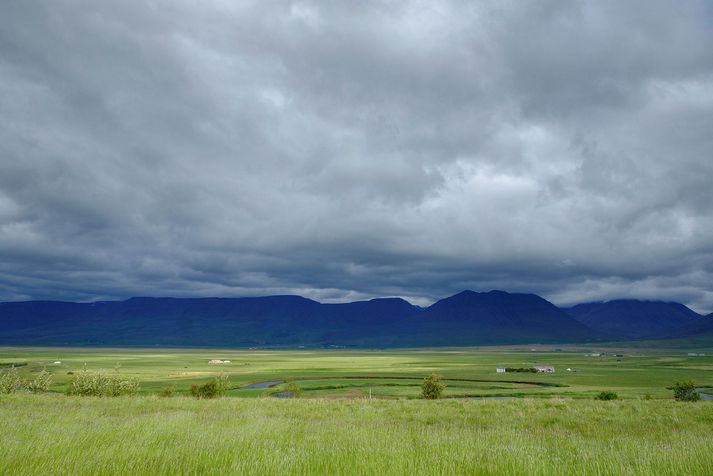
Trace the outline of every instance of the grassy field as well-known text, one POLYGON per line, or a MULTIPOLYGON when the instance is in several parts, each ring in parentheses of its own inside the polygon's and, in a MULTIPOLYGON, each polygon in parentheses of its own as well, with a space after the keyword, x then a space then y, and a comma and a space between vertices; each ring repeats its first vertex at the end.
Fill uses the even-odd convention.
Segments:
POLYGON ((682 350, 530 347, 391 351, 163 350, 127 349, 30 349, 0 348, 0 366, 22 363, 21 374, 30 376, 46 367, 54 375, 53 392, 43 396, 24 393, 0 396, 0 420, 3 424, 0 452, 0 474, 519 474, 713 474, 713 402, 676 403, 667 387, 679 380, 694 380, 700 387, 713 387, 713 349, 696 349, 707 356, 689 356, 682 350), (72 397, 61 395, 72 375, 85 367, 91 370, 103 369, 138 378, 141 384, 139 396, 114 398, 72 397), (205 382, 220 372, 230 376, 229 399, 197 400, 186 396, 191 384, 205 382), (418 399, 421 378, 433 372, 445 377, 447 400, 427 401, 418 399), (269 397, 286 385, 242 391, 246 384, 295 381, 304 390, 303 398, 286 400, 269 397), (555 365, 555 374, 495 373, 496 366, 526 367, 534 365, 555 365), (621 399, 608 402, 593 399, 602 390, 615 391, 621 399), (172 385, 180 396, 159 399, 157 392, 172 385), (230 360, 229 364, 209 365, 212 358, 230 360), (482 397, 516 397, 505 400, 482 397))
POLYGON ((242 386, 258 382, 295 380, 305 391, 304 397, 337 396, 342 394, 383 397, 418 398, 422 378, 433 372, 446 378, 446 397, 508 396, 591 398, 604 389, 614 391, 622 398, 672 398, 666 387, 679 380, 693 380, 701 386, 713 387, 713 350, 706 351, 704 356, 688 356, 685 350, 564 348, 538 347, 391 351, 298 350, 167 350, 125 349, 24 349, 0 348, 0 365, 23 364, 20 371, 28 376, 45 368, 53 374, 53 391, 62 392, 75 373, 83 369, 115 371, 139 379, 141 394, 154 394, 164 387, 174 387, 179 394, 188 394, 191 384, 204 382, 221 373, 228 375, 232 389, 228 395, 235 397, 260 397, 282 389, 282 384, 272 389, 238 390, 242 386), (495 373, 496 367, 530 367, 534 365, 552 365, 557 370, 555 374, 495 373), (212 365, 207 362, 214 358, 231 361, 227 364, 212 365), (602 352, 606 354, 595 358, 590 354, 602 352))
POLYGON ((619 474, 655 475, 663 474, 713 475, 713 409, 708 401, 696 404, 634 400, 609 402, 557 399, 525 399, 520 401, 466 400, 434 401, 413 400, 239 399, 199 400, 188 398, 129 397, 109 398, 16 395, 0 397, 0 414, 3 424, 0 452, 0 474, 372 474, 376 475, 427 474, 509 474, 526 475, 619 474))

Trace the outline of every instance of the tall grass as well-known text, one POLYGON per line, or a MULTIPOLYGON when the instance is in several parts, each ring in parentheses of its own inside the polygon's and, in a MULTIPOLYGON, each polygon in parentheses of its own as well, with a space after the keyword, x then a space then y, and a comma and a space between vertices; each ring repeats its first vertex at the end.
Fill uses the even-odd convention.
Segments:
POLYGON ((707 402, 691 404, 668 401, 625 400, 604 402, 589 400, 454 401, 396 400, 228 399, 204 400, 182 397, 167 399, 155 397, 84 398, 18 394, 0 396, 0 419, 4 424, 0 449, 0 474, 327 474, 331 475, 354 474, 394 475, 408 474, 627 475, 713 475, 713 407, 707 402))

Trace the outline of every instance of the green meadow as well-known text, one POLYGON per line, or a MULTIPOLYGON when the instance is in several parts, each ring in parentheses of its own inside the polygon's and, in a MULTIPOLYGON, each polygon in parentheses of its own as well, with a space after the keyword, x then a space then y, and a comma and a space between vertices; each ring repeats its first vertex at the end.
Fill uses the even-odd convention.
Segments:
POLYGON ((17 365, 21 374, 28 378, 46 368, 54 376, 49 394, 35 395, 22 391, 0 397, 1 435, 0 474, 594 474, 713 474, 713 402, 677 403, 668 387, 678 380, 694 380, 699 387, 713 387, 713 349, 682 350, 646 348, 536 347, 374 351, 330 350, 223 350, 0 348, 0 368, 17 365), (102 370, 136 378, 140 383, 139 395, 119 398, 71 397, 63 394, 69 382, 81 370, 102 370), (191 385, 203 383, 219 375, 228 376, 230 389, 224 399, 198 400, 188 396, 191 385), (421 380, 432 372, 442 376, 446 385, 444 400, 426 401, 419 398, 421 380), (496 367, 531 367, 535 365, 555 366, 555 373, 496 373, 496 367), (291 381, 302 389, 301 398, 275 398, 291 381), (601 402, 594 397, 603 391, 614 391, 620 399, 601 402), (158 397, 160 391, 168 387, 175 389, 175 397, 158 397), (243 387, 267 382, 273 386, 248 389, 243 387), (208 364, 215 358, 229 363, 208 364))

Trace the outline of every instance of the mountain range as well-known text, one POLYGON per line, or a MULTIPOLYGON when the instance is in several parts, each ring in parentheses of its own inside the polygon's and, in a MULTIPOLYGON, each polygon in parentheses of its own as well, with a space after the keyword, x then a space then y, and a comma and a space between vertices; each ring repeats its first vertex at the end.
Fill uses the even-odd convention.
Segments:
POLYGON ((678 338, 710 334, 713 339, 713 318, 699 315, 682 304, 656 301, 622 300, 582 304, 562 310, 540 296, 500 291, 481 292, 463 291, 424 308, 415 306, 400 298, 384 298, 348 303, 326 304, 298 296, 278 296, 234 298, 132 298, 122 301, 106 301, 86 303, 48 301, 0 302, 0 345, 123 346, 234 347, 291 346, 405 347, 588 342, 651 338, 678 338))
POLYGON ((602 334, 606 337, 616 339, 636 339, 665 337, 681 329, 694 324, 702 320, 702 316, 682 304, 673 302, 626 300, 613 300, 606 302, 597 302, 580 304, 565 310, 578 321, 602 334))

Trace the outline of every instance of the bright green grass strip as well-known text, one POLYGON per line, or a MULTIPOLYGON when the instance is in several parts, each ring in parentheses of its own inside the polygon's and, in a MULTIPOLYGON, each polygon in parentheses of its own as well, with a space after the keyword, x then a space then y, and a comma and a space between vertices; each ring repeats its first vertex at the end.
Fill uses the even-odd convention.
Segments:
POLYGON ((417 474, 497 474, 560 475, 587 474, 664 475, 668 474, 713 475, 713 406, 709 403, 687 404, 670 401, 628 401, 606 402, 571 400, 467 401, 416 401, 229 399, 202 401, 186 398, 135 397, 110 399, 16 394, 0 397, 0 420, 3 424, 0 452, 0 474, 295 474, 363 474, 386 475, 417 474))

